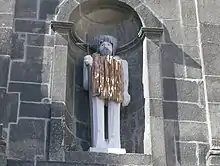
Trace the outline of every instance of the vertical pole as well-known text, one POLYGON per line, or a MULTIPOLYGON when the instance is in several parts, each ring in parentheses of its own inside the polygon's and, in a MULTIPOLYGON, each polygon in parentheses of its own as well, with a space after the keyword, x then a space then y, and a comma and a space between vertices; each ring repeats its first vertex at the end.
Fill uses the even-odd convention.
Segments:
MULTIPOLYGON (((93 136, 93 110, 92 95, 92 76, 91 71, 92 73, 91 66, 89 65, 87 65, 88 73, 88 84, 89 100, 90 116, 91 132, 91 142, 92 146, 94 145, 93 136)), ((88 56, 90 53, 90 49, 88 39, 88 34, 86 34, 86 37, 87 51, 88 56)))

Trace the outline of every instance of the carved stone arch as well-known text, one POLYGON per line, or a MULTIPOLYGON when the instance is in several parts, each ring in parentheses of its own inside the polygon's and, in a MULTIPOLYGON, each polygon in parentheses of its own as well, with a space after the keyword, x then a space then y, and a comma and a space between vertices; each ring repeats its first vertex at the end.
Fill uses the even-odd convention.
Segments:
MULTIPOLYGON (((116 1, 120 2, 126 6, 127 6, 134 10, 140 18, 142 22, 142 27, 162 27, 162 25, 155 15, 153 13, 150 8, 147 7, 147 5, 139 0, 118 0, 116 1)), ((58 21, 66 22, 71 21, 69 18, 70 14, 81 4, 89 1, 91 0, 63 0, 63 1, 56 9, 56 16, 55 20, 58 21)))

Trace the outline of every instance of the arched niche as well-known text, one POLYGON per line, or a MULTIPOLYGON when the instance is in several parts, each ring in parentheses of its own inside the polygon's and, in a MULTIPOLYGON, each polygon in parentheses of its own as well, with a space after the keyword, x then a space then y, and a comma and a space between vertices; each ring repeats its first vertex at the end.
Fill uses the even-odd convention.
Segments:
POLYGON ((129 75, 130 81, 129 90, 132 100, 129 106, 121 109, 121 137, 122 147, 126 149, 128 153, 144 153, 144 142, 146 134, 145 117, 146 112, 145 103, 143 81, 143 49, 143 41, 141 37, 146 36, 144 35, 143 26, 145 29, 146 20, 150 20, 148 30, 156 34, 160 32, 154 27, 161 28, 161 24, 146 6, 135 0, 131 2, 129 0, 127 3, 117 0, 92 0, 83 2, 67 1, 58 8, 57 22, 52 23, 52 29, 57 29, 68 30, 67 36, 68 40, 67 69, 66 99, 67 111, 65 119, 66 119, 67 127, 66 133, 72 133, 65 137, 65 145, 68 145, 68 150, 78 151, 82 150, 87 151, 90 145, 90 122, 88 94, 82 87, 83 75, 83 57, 89 52, 90 54, 95 51, 96 47, 93 42, 93 37, 105 34, 115 36, 119 42, 119 47, 116 54, 127 60, 129 65, 129 75), (90 47, 85 43, 89 43, 90 47))

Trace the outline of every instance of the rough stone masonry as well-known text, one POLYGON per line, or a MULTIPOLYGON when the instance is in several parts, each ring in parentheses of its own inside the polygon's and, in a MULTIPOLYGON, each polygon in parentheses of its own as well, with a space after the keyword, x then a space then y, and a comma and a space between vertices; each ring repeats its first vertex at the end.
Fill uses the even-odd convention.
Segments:
MULTIPOLYGON (((87 108, 88 102, 85 98, 86 94, 79 87, 74 90, 75 94, 71 94, 74 85, 80 85, 81 77, 80 65, 72 61, 70 55, 68 33, 54 32, 51 28, 51 21, 65 21, 74 8, 85 1, 81 0, 0 0, 0 122, 3 126, 2 135, 6 144, 5 151, 1 151, 2 147, 0 143, 0 166, 56 166, 61 165, 65 166, 104 165, 124 165, 183 166, 215 166, 220 165, 220 116, 219 112, 220 108, 220 32, 220 5, 219 1, 213 0, 124 0, 121 1, 132 7, 136 12, 141 13, 141 19, 146 23, 147 27, 156 28, 162 26, 164 30, 162 35, 158 38, 151 37, 147 38, 147 61, 149 85, 149 95, 148 99, 150 118, 147 122, 150 126, 150 140, 152 148, 150 154, 144 154, 143 148, 144 144, 148 145, 148 142, 144 142, 143 135, 146 120, 143 107, 144 97, 140 96, 141 88, 133 92, 132 96, 139 96, 138 100, 122 115, 123 121, 122 142, 128 153, 137 153, 119 156, 115 155, 91 154, 87 151, 90 145, 90 128, 87 108), (71 112, 73 102, 78 111, 71 112), (75 83, 71 82, 75 68, 75 83), (76 95, 75 101, 70 99, 76 95), (83 107, 80 101, 84 101, 83 107)), ((129 69, 140 77, 133 82, 133 86, 141 87, 142 83, 140 78, 142 70, 131 65, 129 69)), ((130 61, 134 63, 142 63, 142 59, 138 55, 142 54, 142 48, 129 52, 137 58, 130 61)))

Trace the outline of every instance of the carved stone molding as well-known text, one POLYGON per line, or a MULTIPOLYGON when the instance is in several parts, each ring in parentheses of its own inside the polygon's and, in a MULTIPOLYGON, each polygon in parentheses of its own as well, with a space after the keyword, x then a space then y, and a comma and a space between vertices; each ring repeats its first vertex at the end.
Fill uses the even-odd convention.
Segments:
MULTIPOLYGON (((57 31, 58 33, 62 33, 64 32, 69 33, 71 40, 81 49, 85 51, 89 50, 88 49, 87 47, 89 46, 90 51, 93 52, 95 51, 95 47, 91 45, 90 45, 85 41, 84 41, 75 33, 74 28, 74 23, 72 22, 66 22, 52 21, 51 23, 51 27, 53 31, 57 31)), ((163 32, 163 28, 153 27, 141 27, 140 31, 139 32, 136 37, 129 42, 121 46, 117 49, 116 54, 119 54, 128 51, 128 50, 133 48, 140 44, 145 37, 151 37, 149 36, 159 37, 161 36, 163 32)))

